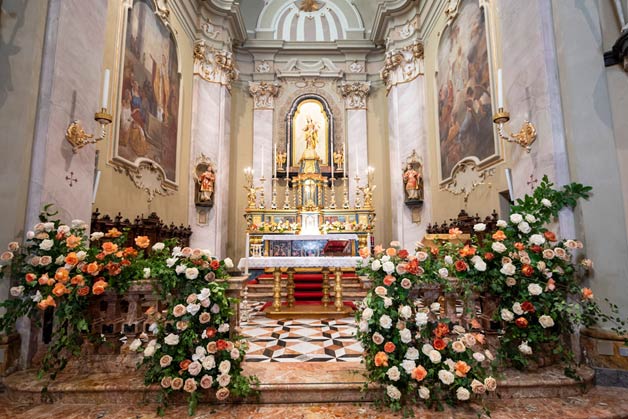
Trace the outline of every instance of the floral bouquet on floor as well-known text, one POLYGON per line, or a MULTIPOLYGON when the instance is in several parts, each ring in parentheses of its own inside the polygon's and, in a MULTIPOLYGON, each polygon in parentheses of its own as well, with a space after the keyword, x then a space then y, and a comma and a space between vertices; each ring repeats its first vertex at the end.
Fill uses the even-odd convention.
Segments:
POLYGON ((440 408, 443 401, 452 404, 464 402, 487 391, 495 391, 496 380, 486 375, 486 365, 492 358, 492 353, 483 351, 484 336, 479 333, 468 333, 458 325, 451 329, 447 321, 429 322, 429 310, 423 307, 413 290, 417 285, 439 283, 433 275, 428 274, 428 254, 424 252, 410 253, 394 241, 386 251, 378 245, 372 258, 367 249, 361 249, 360 254, 363 258, 360 274, 373 278, 373 286, 356 315, 358 326, 358 338, 365 350, 364 356, 369 382, 379 383, 385 390, 384 403, 394 410, 399 410, 409 401, 421 399, 429 406, 440 408))

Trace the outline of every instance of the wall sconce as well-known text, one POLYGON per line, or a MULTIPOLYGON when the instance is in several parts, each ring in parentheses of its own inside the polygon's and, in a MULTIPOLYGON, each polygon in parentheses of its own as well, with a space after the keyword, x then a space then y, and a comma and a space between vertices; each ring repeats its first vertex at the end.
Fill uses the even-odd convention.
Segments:
POLYGON ((110 70, 106 68, 104 76, 104 80, 102 102, 102 106, 100 112, 96 112, 94 118, 101 126, 101 136, 98 138, 94 138, 94 135, 86 133, 78 120, 72 121, 66 131, 66 140, 71 144, 73 152, 76 153, 83 147, 88 144, 92 144, 104 140, 106 136, 106 128, 112 121, 112 115, 108 112, 107 107, 108 96, 109 90, 110 70))
POLYGON ((529 153, 531 150, 531 144, 537 139, 536 127, 530 122, 524 119, 524 122, 518 133, 512 133, 504 126, 510 119, 510 113, 504 110, 503 97, 502 68, 498 69, 498 110, 493 117, 493 122, 498 125, 498 134, 501 139, 508 142, 513 142, 518 144, 522 147, 529 153))

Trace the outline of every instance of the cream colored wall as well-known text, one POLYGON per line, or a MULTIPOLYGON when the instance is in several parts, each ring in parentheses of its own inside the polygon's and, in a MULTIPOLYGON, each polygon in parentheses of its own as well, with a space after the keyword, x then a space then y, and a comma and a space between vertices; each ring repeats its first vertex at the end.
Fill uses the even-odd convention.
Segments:
MULTIPOLYGON (((113 137, 117 123, 115 116, 107 140, 99 144, 100 157, 98 169, 102 171, 99 188, 93 208, 98 208, 101 213, 113 216, 119 212, 126 217, 132 218, 141 214, 147 215, 155 211, 164 222, 189 225, 188 208, 189 196, 188 181, 190 174, 190 151, 193 73, 193 40, 187 36, 183 26, 174 13, 170 13, 170 22, 175 32, 181 75, 180 117, 179 136, 178 177, 179 181, 178 190, 168 197, 156 195, 152 202, 148 202, 148 194, 138 189, 126 174, 118 172, 109 162, 113 152, 113 137)), ((116 115, 119 99, 117 89, 122 61, 122 52, 124 35, 121 31, 125 17, 124 8, 119 0, 109 0, 104 63, 104 68, 112 69, 112 95, 110 100, 112 112, 116 115)))
POLYGON ((253 99, 248 92, 248 85, 243 83, 237 83, 232 87, 231 114, 231 154, 230 159, 229 210, 227 254, 237 264, 239 259, 245 256, 246 224, 244 218, 244 210, 247 205, 246 191, 243 186, 245 185, 244 170, 247 166, 252 166, 253 156, 253 99))
MULTIPOLYGON (((375 168, 375 183, 374 200, 376 215, 374 238, 376 244, 388 244, 392 239, 392 220, 390 202, 390 180, 391 173, 388 140, 388 113, 385 87, 380 83, 373 83, 367 104, 367 121, 369 165, 375 168)), ((397 168, 393 168, 393 172, 397 170, 393 175, 399 175, 397 168)))
MULTIPOLYGON (((432 204, 432 221, 441 222, 456 217, 462 208, 472 215, 478 214, 482 217, 490 214, 495 208, 499 213, 499 193, 508 189, 504 169, 509 166, 510 153, 508 147, 499 144, 502 161, 493 166, 495 170, 494 175, 487 178, 485 184, 477 186, 475 190, 470 194, 465 204, 463 195, 454 195, 449 192, 441 190, 438 120, 438 108, 436 83, 437 55, 441 35, 446 26, 446 16, 441 13, 424 40, 425 72, 427 124, 427 136, 429 144, 429 175, 431 180, 432 204)), ((499 59, 499 46, 497 41, 493 46, 493 55, 495 59, 492 64, 489 56, 489 65, 492 73, 496 75, 499 59)), ((496 36, 499 30, 494 20, 488 21, 496 36)), ((491 32, 487 29, 487 35, 491 32)), ((492 102, 496 102, 495 96, 492 102)))

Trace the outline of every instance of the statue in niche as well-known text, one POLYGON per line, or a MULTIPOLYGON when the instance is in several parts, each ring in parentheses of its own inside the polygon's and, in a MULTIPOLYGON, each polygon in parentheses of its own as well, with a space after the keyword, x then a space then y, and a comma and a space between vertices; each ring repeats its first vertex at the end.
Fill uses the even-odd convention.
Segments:
POLYGON ((202 156, 201 161, 196 166, 194 171, 196 183, 195 203, 197 206, 208 207, 212 207, 213 203, 215 183, 216 178, 212 163, 207 159, 202 156))
POLYGON ((405 169, 403 173, 403 179, 405 190, 405 199, 406 203, 420 202, 423 198, 422 166, 417 154, 413 149, 413 152, 407 160, 405 169))
POLYGON ((304 139, 306 143, 306 147, 300 159, 301 173, 320 173, 320 167, 319 163, 320 159, 316 150, 318 143, 318 132, 319 128, 317 123, 308 115, 306 119, 306 123, 303 129, 304 133, 304 139))

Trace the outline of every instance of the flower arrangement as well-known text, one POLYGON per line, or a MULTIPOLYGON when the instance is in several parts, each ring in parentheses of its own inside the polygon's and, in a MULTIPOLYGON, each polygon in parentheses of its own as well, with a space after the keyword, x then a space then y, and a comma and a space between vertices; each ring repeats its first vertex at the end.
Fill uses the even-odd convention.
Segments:
POLYGON ((292 232, 296 232, 300 231, 301 227, 299 223, 292 223, 288 220, 279 223, 275 222, 263 222, 259 224, 250 224, 250 230, 253 231, 266 232, 279 233, 292 232))
POLYGON ((331 222, 328 220, 319 227, 320 233, 326 234, 330 232, 361 231, 369 231, 372 229, 371 226, 360 223, 356 223, 355 221, 349 222, 345 222, 335 221, 331 222))
POLYGON ((442 402, 456 404, 495 390, 496 381, 486 373, 493 355, 482 347, 485 341, 484 336, 478 332, 472 333, 457 325, 451 325, 447 319, 440 319, 428 309, 422 307, 411 290, 417 285, 435 283, 424 267, 429 255, 422 251, 412 254, 405 249, 399 249, 399 242, 393 242, 387 250, 378 245, 371 257, 367 248, 359 250, 363 260, 360 272, 373 278, 373 289, 369 292, 356 316, 358 324, 358 338, 365 349, 364 356, 369 382, 379 383, 385 390, 384 401, 394 410, 400 410, 406 401, 419 397, 429 406, 442 407, 442 402))

